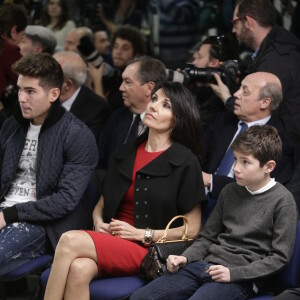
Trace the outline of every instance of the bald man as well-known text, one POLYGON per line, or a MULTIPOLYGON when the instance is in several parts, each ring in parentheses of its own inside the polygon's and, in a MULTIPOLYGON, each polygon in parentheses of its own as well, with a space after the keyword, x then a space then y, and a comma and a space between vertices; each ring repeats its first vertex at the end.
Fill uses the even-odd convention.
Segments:
POLYGON ((80 55, 74 52, 67 51, 55 53, 53 57, 60 63, 64 74, 64 82, 61 91, 60 100, 63 106, 86 124, 97 137, 101 130, 109 114, 109 109, 106 101, 95 93, 84 84, 87 78, 87 67, 80 55))
POLYGON ((279 105, 282 99, 282 89, 280 80, 275 75, 265 72, 257 72, 249 75, 243 80, 239 89, 234 95, 235 98, 234 113, 229 112, 221 113, 203 134, 203 161, 202 166, 204 183, 211 198, 217 199, 222 188, 228 183, 235 181, 232 166, 227 173, 221 172, 219 167, 229 147, 242 128, 245 128, 245 124, 249 127, 255 124, 267 124, 275 127, 279 133, 283 143, 283 151, 281 160, 271 174, 277 181, 283 184, 287 183, 291 177, 294 169, 294 150, 290 142, 287 138, 278 120, 272 113, 279 105))

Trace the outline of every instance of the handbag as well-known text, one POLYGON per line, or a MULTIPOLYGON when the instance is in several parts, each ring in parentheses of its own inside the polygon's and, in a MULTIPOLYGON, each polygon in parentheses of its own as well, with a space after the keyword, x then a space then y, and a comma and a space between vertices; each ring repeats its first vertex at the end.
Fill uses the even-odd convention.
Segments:
POLYGON ((150 245, 147 253, 143 259, 140 268, 140 275, 144 278, 150 280, 154 279, 161 276, 167 272, 166 260, 169 255, 181 255, 185 249, 189 247, 193 243, 193 239, 187 239, 188 227, 188 221, 185 216, 179 215, 172 218, 165 228, 164 235, 156 242, 150 245), (174 221, 180 218, 182 218, 184 222, 185 230, 181 240, 177 240, 167 241, 167 235, 169 228, 174 221))

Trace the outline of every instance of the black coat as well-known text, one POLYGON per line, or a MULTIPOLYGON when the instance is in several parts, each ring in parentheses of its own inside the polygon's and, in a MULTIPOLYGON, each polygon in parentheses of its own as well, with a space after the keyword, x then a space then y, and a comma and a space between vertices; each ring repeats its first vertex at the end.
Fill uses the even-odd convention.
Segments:
MULTIPOLYGON (((238 128, 239 119, 231 112, 224 113, 220 113, 212 124, 208 127, 203 136, 203 162, 202 167, 204 172, 211 174, 214 174, 217 170, 238 128)), ((278 182, 285 184, 289 181, 293 173, 295 167, 294 148, 284 132, 279 121, 276 117, 272 116, 266 125, 274 126, 278 131, 282 141, 283 146, 282 157, 271 174, 278 182)), ((236 180, 230 177, 217 175, 213 175, 213 189, 211 194, 212 198, 218 199, 217 198, 223 187, 230 182, 234 182, 236 180)))
POLYGON ((104 127, 100 135, 98 140, 99 158, 99 163, 97 167, 107 169, 109 160, 112 153, 116 150, 122 145, 123 145, 129 130, 131 123, 133 119, 133 115, 126 106, 118 109, 111 114, 104 127))
POLYGON ((72 113, 89 127, 96 137, 98 136, 103 127, 103 126, 109 115, 110 110, 106 101, 87 87, 83 85, 80 90, 76 98, 71 107, 70 112, 72 113))
POLYGON ((281 122, 285 131, 300 150, 300 66, 300 41, 295 36, 279 26, 275 26, 264 39, 259 49, 257 56, 249 68, 248 73, 263 71, 275 74, 281 80, 283 91, 283 100, 277 110, 276 115, 281 122))
MULTIPOLYGON (((196 204, 206 202, 206 199, 200 164, 195 155, 187 148, 181 144, 175 142, 167 150, 136 173, 136 177, 134 189, 134 225, 138 228, 144 228, 148 227, 156 229, 163 229, 173 216, 180 214, 184 214, 191 210, 196 204)), ((104 184, 103 194, 104 198, 104 220, 107 222, 116 215, 119 206, 132 181, 132 176, 135 158, 138 145, 141 139, 136 142, 124 145, 112 158, 104 184)))

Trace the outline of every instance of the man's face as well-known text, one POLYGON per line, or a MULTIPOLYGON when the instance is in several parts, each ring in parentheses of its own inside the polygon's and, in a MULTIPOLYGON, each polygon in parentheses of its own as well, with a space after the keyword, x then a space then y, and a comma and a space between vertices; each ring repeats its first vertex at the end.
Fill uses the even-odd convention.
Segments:
POLYGON ((240 45, 244 45, 244 46, 249 48, 253 50, 257 50, 255 49, 253 49, 254 39, 252 32, 246 27, 246 20, 244 19, 242 20, 237 20, 239 18, 237 15, 238 11, 238 6, 237 6, 234 11, 233 20, 236 20, 235 24, 233 25, 232 32, 235 34, 238 41, 240 45))
POLYGON ((122 39, 117 37, 113 46, 112 53, 112 57, 113 63, 116 68, 121 68, 125 66, 127 62, 134 58, 134 50, 132 44, 127 40, 122 39))
POLYGON ((211 59, 209 51, 210 51, 211 45, 207 44, 202 44, 198 51, 194 53, 193 57, 194 59, 192 63, 195 67, 200 68, 204 68, 210 66, 211 66, 211 59))
MULTIPOLYGON (((193 59, 192 63, 193 65, 198 68, 214 67, 218 67, 220 66, 220 62, 218 59, 214 58, 211 57, 210 53, 211 45, 207 44, 202 44, 198 51, 193 54, 194 61, 193 59)), ((206 84, 202 82, 196 82, 197 87, 201 87, 206 86, 206 84)))
POLYGON ((234 114, 241 120, 246 122, 250 122, 255 121, 260 119, 261 105, 263 100, 259 98, 259 92, 263 84, 260 81, 255 74, 249 75, 243 80, 239 89, 234 95, 235 99, 236 97, 234 108, 234 114))
POLYGON ((52 103, 58 98, 59 94, 59 89, 53 88, 46 92, 39 84, 39 79, 25 76, 19 74, 17 85, 19 89, 18 94, 19 103, 21 108, 22 114, 25 119, 30 119, 34 125, 42 125, 44 121, 47 116, 52 103))
POLYGON ((27 56, 31 54, 38 53, 42 52, 42 48, 36 43, 33 43, 32 40, 25 35, 24 34, 19 44, 20 52, 21 53, 23 57, 27 56))
POLYGON ((101 54, 105 55, 109 54, 110 46, 110 42, 108 38, 107 32, 105 31, 96 31, 94 35, 94 41, 95 47, 98 51, 101 54))
POLYGON ((79 51, 77 47, 80 43, 80 37, 76 31, 72 31, 67 35, 66 40, 66 42, 64 46, 64 50, 67 51, 71 51, 77 53, 79 53, 79 51))
POLYGON ((139 114, 145 111, 146 107, 149 102, 151 93, 148 88, 146 84, 141 83, 138 77, 138 71, 141 63, 133 63, 126 67, 126 68, 122 74, 122 78, 123 80, 120 89, 125 106, 128 107, 131 112, 139 114))
POLYGON ((251 191, 256 191, 263 187, 266 183, 266 172, 267 166, 260 167, 259 160, 254 157, 253 155, 249 154, 244 154, 238 151, 234 151, 234 164, 233 168, 235 176, 236 181, 239 185, 243 186, 247 186, 251 191))

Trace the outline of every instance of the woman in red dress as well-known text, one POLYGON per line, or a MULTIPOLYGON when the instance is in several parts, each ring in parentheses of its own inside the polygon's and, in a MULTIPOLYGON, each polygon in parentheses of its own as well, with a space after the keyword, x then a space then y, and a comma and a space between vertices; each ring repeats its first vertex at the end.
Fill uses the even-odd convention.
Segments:
MULTIPOLYGON (((166 82, 156 89, 147 107, 143 121, 149 129, 134 143, 125 145, 115 153, 110 162, 103 188, 103 193, 93 212, 95 231, 70 231, 62 235, 57 247, 52 268, 46 289, 45 299, 89 299, 89 283, 95 277, 131 275, 137 274, 142 260, 146 253, 150 243, 158 240, 163 234, 165 227, 172 217, 181 214, 187 216, 189 223, 188 238, 196 238, 200 229, 201 219, 201 204, 206 201, 201 169, 199 161, 201 153, 200 136, 200 117, 193 97, 188 90, 179 83, 166 82)), ((168 233, 168 239, 180 239, 184 231, 183 223, 178 223, 168 233)))

